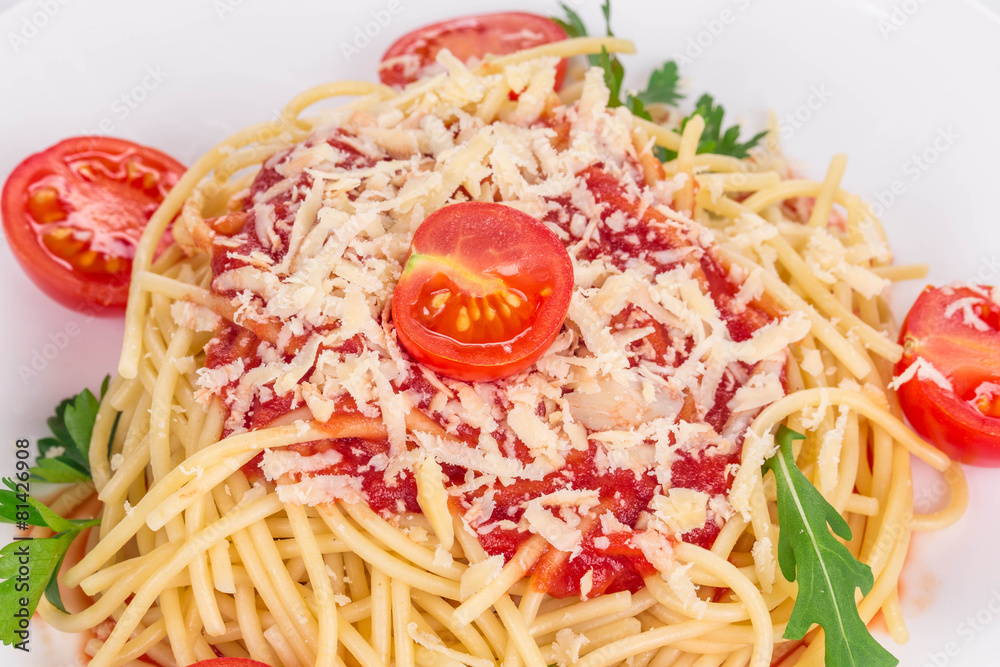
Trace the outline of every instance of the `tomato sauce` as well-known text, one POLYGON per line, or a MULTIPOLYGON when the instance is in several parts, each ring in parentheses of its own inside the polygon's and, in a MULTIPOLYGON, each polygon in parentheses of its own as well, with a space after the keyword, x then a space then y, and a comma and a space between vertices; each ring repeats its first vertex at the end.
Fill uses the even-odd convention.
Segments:
MULTIPOLYGON (((582 539, 575 557, 551 548, 534 567, 534 584, 554 596, 580 595, 583 576, 590 572, 590 595, 627 590, 635 592, 643 586, 643 576, 656 571, 631 541, 641 516, 660 486, 653 473, 638 474, 626 469, 602 470, 596 461, 601 445, 591 440, 586 451, 570 451, 565 466, 539 480, 515 479, 510 485, 494 484, 491 514, 477 519, 480 542, 488 553, 510 559, 531 533, 515 527, 524 514, 526 501, 563 489, 596 491, 598 503, 580 523, 582 539), (598 516, 609 512, 624 529, 605 533, 598 516)), ((604 221, 619 211, 641 223, 616 230, 607 225, 578 255, 584 259, 607 258, 622 270, 635 258, 643 259, 662 272, 688 264, 716 304, 733 340, 744 341, 775 315, 755 301, 738 309, 733 303, 737 287, 711 248, 671 230, 663 213, 652 207, 641 210, 638 202, 631 200, 622 186, 597 165, 581 173, 602 210, 604 221)), ((386 439, 365 440, 354 438, 318 441, 289 447, 305 455, 334 448, 344 456, 340 462, 318 473, 357 476, 371 508, 388 518, 400 512, 420 512, 413 474, 405 470, 389 483, 371 461, 390 455, 386 439)), ((671 466, 672 486, 698 490, 712 496, 728 493, 734 464, 740 463, 740 440, 728 453, 710 449, 698 453, 678 452, 671 466)), ((254 200, 283 179, 274 166, 280 162, 280 155, 268 162, 254 181, 243 207, 246 219, 240 248, 220 248, 213 259, 214 275, 246 263, 239 258, 257 250, 279 261, 287 245, 290 224, 277 224, 278 248, 260 243, 255 232, 254 200)), ((612 321, 612 330, 650 326, 655 332, 629 346, 629 363, 634 366, 644 359, 675 368, 689 356, 693 343, 688 339, 675 337, 643 310, 631 304, 612 321)), ((217 368, 241 358, 247 370, 260 365, 258 336, 234 324, 224 325, 207 348, 206 368, 217 368)), ((241 427, 251 430, 262 427, 296 407, 289 396, 262 401, 256 397, 241 427)), ((713 406, 700 418, 721 433, 731 415, 727 405, 740 385, 734 374, 727 373, 718 387, 713 406)), ((270 200, 279 221, 293 215, 312 179, 303 174, 294 187, 270 200)), ((428 410, 436 389, 417 372, 396 387, 418 397, 417 406, 443 425, 443 417, 428 410)), ((711 512, 705 525, 682 536, 683 541, 710 549, 719 532, 722 520, 713 520, 711 512)), ((557 199, 546 220, 568 231, 576 209, 568 199, 557 199)), ((477 491, 451 495, 452 510, 464 515, 488 490, 481 486, 477 491)), ((350 166, 363 166, 372 161, 335 135, 328 143, 349 156, 350 166)), ((458 465, 442 466, 452 487, 466 482, 467 471, 458 465)), ((475 448, 480 433, 464 424, 457 431, 470 448, 475 448)), ((523 463, 530 463, 528 448, 516 438, 512 449, 523 463)), ((243 469, 255 480, 261 480, 260 455, 243 469)), ((699 417, 689 399, 680 416, 690 420, 699 417)), ((236 380, 222 389, 222 396, 230 401, 236 380)), ((493 435, 502 443, 514 436, 499 431, 493 435)), ((365 344, 359 339, 347 344, 360 351, 365 344)), ((289 360, 293 351, 286 347, 283 359, 289 360)), ((753 369, 742 364, 747 375, 753 369)))

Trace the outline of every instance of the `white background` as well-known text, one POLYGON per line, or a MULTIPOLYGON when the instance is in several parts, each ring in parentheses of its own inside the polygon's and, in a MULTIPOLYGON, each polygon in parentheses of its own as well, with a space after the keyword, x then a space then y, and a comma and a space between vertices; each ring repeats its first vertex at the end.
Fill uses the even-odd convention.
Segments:
MULTIPOLYGON (((783 0, 715 0, 691 3, 615 0, 615 32, 636 40, 640 54, 625 58, 628 86, 639 87, 652 68, 667 58, 681 56, 690 100, 709 90, 751 129, 760 129, 770 108, 783 120, 786 152, 797 158, 802 172, 820 178, 831 155, 843 151, 850 156, 845 186, 886 207, 883 215, 899 262, 928 262, 934 284, 970 278, 1000 283, 1000 226, 996 205, 1000 135, 995 124, 1000 103, 1000 1, 852 0, 830 3, 783 0)), ((24 157, 67 136, 93 132, 106 120, 113 134, 159 147, 188 164, 226 135, 250 123, 268 119, 292 95, 323 80, 343 78, 373 79, 379 56, 396 37, 417 26, 458 13, 521 8, 552 14, 557 4, 518 0, 455 4, 425 0, 403 0, 384 28, 373 23, 373 12, 386 12, 388 1, 177 0, 167 3, 66 0, 0 1, 0 78, 0 180, 24 157), (344 54, 366 25, 377 26, 355 55, 344 54)), ((1000 505, 1000 471, 969 469, 973 506, 963 522, 939 534, 918 537, 904 575, 903 604, 913 635, 908 646, 893 649, 906 666, 995 665, 1000 642, 1000 573, 995 562, 1000 540, 995 527, 1000 505)), ((45 420, 57 400, 98 382, 115 367, 122 330, 118 319, 92 319, 57 306, 35 288, 15 264, 4 241, 0 240, 0 398, 0 474, 12 470, 14 439, 43 437, 45 420)), ((57 638, 37 627, 30 655, 0 649, 2 664, 51 666, 74 664, 73 638, 57 638)), ((598 0, 577 0, 576 5, 593 30, 600 26, 598 0)), ((903 313, 922 285, 903 285, 896 293, 896 309, 903 313)), ((918 497, 937 498, 932 478, 925 476, 918 497)))

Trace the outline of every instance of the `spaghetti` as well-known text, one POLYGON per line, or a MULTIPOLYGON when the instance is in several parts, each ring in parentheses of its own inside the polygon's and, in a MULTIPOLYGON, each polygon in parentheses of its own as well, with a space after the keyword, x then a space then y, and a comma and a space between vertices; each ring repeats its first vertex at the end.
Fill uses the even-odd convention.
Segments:
POLYGON ((86 649, 98 667, 151 659, 161 664, 186 664, 222 653, 280 665, 588 665, 720 666, 822 663, 822 630, 791 646, 781 638, 797 593, 775 568, 774 488, 760 474, 779 422, 809 435, 797 454, 799 466, 852 527, 851 552, 874 570, 875 586, 857 605, 866 623, 881 609, 895 641, 906 641, 896 586, 912 530, 933 530, 956 520, 968 499, 960 469, 905 428, 888 382, 899 355, 884 291, 888 280, 921 272, 890 265, 884 233, 858 197, 839 188, 846 160, 838 155, 822 182, 794 179, 778 154, 764 151, 749 161, 696 152, 704 124, 697 115, 679 132, 607 108, 608 93, 598 69, 588 73, 575 101, 552 94, 557 55, 632 48, 626 41, 586 39, 536 48, 470 70, 443 51, 438 60, 448 71, 398 93, 374 84, 346 82, 322 86, 297 96, 274 122, 244 130, 209 152, 187 172, 152 219, 136 255, 123 354, 95 427, 91 463, 103 517, 86 554, 63 579, 94 598, 90 607, 68 615, 42 602, 45 620, 68 632, 95 631, 86 649), (563 239, 574 261, 577 281, 566 328, 534 369, 496 383, 461 383, 420 368, 396 344, 387 305, 413 230, 428 213, 453 201, 478 200, 511 204, 543 220, 563 239), (910 454, 947 475, 952 505, 932 515, 913 516, 910 454), (317 101, 347 94, 359 99, 311 120, 300 114, 317 101), (158 241, 174 220, 175 246, 154 259, 158 241), (662 166, 652 154, 654 144, 678 153, 662 166))

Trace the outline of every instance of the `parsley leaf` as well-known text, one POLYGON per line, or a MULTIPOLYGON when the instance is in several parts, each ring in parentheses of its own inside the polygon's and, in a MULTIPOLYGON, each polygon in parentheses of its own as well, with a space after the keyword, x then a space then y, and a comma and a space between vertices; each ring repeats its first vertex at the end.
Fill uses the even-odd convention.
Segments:
MULTIPOLYGON (((30 538, 16 541, 0 549, 0 607, 9 610, 25 608, 29 616, 33 614, 43 593, 54 606, 65 612, 58 590, 57 574, 72 542, 85 529, 100 524, 99 520, 67 520, 30 496, 10 479, 1 480, 7 489, 0 489, 0 523, 21 523, 50 528, 57 533, 49 538, 30 538), (23 598, 28 604, 21 604, 23 598)), ((6 614, 0 621, 0 641, 6 644, 17 643, 18 619, 12 614, 6 614)))
POLYGON ((645 89, 637 93, 633 98, 644 104, 658 103, 672 105, 684 97, 678 90, 679 74, 677 63, 671 60, 666 62, 658 69, 653 71, 645 89))
MULTIPOLYGON (((745 142, 739 142, 740 125, 735 125, 723 131, 722 127, 724 114, 724 109, 721 104, 716 104, 711 95, 705 93, 698 99, 694 111, 681 122, 681 133, 693 116, 698 115, 705 120, 705 128, 701 136, 696 153, 715 153, 740 158, 746 158, 749 154, 749 150, 755 146, 766 136, 767 132, 763 131, 755 135, 745 142)), ((668 159, 674 159, 678 155, 673 151, 667 151, 668 159)))
MULTIPOLYGON (((588 59, 591 66, 601 67, 604 71, 605 82, 610 92, 608 107, 626 106, 635 116, 651 121, 651 117, 645 106, 653 103, 674 104, 684 96, 677 90, 679 79, 677 64, 673 61, 668 61, 652 73, 645 89, 635 95, 627 94, 622 99, 622 85, 624 78, 624 68, 619 58, 602 48, 602 53, 589 55, 588 59)), ((586 27, 579 15, 565 4, 561 4, 565 17, 551 17, 556 23, 560 25, 570 38, 588 36, 586 27)), ((601 8, 605 23, 606 36, 614 37, 610 19, 610 0, 605 0, 601 8)))
MULTIPOLYGON (((33 480, 56 483, 73 483, 90 481, 89 450, 91 437, 100 401, 89 389, 84 389, 80 394, 64 400, 56 407, 54 415, 47 420, 52 436, 38 440, 39 456, 30 471, 33 480)), ((102 383, 100 397, 104 398, 110 378, 106 377, 102 383)))
POLYGON ((579 15, 573 10, 565 4, 561 2, 560 6, 565 13, 565 17, 551 17, 551 19, 559 25, 566 33, 568 38, 584 37, 588 35, 585 25, 579 15))
POLYGON ((825 659, 827 667, 893 667, 899 662, 872 637, 858 613, 854 593, 859 587, 865 595, 872 589, 874 578, 869 566, 858 561, 830 530, 845 540, 851 539, 851 530, 847 523, 797 467, 792 451, 792 440, 805 438, 782 424, 777 433, 778 452, 762 466, 774 473, 777 489, 778 518, 781 527, 778 543, 778 560, 783 575, 790 581, 799 580, 799 593, 784 634, 787 639, 801 639, 815 622, 825 630, 825 659))

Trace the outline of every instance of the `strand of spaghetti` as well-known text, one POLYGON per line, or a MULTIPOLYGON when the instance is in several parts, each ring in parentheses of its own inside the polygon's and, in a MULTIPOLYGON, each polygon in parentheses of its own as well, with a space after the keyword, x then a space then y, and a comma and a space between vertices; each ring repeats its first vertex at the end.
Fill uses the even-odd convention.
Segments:
MULTIPOLYGON (((232 533, 232 540, 241 562, 247 573, 252 591, 259 595, 265 606, 272 616, 273 623, 263 630, 263 637, 273 650, 280 655, 282 663, 289 664, 287 658, 294 664, 309 667, 314 659, 314 655, 298 632, 296 624, 290 613, 286 608, 269 571, 258 553, 253 539, 248 530, 240 530, 232 533)), ((221 490, 215 489, 213 493, 222 513, 230 513, 237 504, 221 490)))
POLYGON ((419 569, 396 558, 380 548, 357 529, 350 525, 333 505, 325 505, 317 508, 320 515, 335 535, 349 545, 353 553, 362 557, 365 561, 382 570, 392 578, 405 582, 407 585, 454 600, 459 600, 459 588, 458 583, 419 569))
POLYGON ((579 37, 545 44, 539 46, 521 50, 514 53, 498 57, 485 59, 477 68, 476 73, 481 75, 495 73, 510 65, 548 56, 564 58, 580 55, 601 53, 602 47, 609 53, 622 53, 629 54, 637 52, 634 43, 629 40, 607 37, 579 37))
POLYGON ((911 526, 912 530, 916 532, 938 530, 951 525, 963 515, 969 503, 969 488, 960 464, 954 463, 944 473, 944 477, 949 486, 950 492, 950 502, 947 507, 932 513, 924 514, 914 514, 911 526))
POLYGON ((435 562, 436 554, 417 544, 363 503, 345 503, 341 505, 352 519, 372 536, 396 553, 424 569, 451 580, 458 581, 466 569, 465 565, 455 562, 444 565, 435 562))
POLYGON ((833 199, 838 189, 846 168, 847 157, 844 153, 834 155, 831 161, 814 203, 813 210, 807 224, 814 228, 821 227, 825 228, 828 224, 833 204, 833 199))
POLYGON ((285 511, 292 525, 296 540, 300 546, 312 589, 315 603, 318 608, 317 620, 319 621, 319 644, 316 663, 317 667, 324 667, 328 665, 332 667, 338 642, 338 619, 333 597, 333 589, 314 534, 310 527, 303 507, 286 503, 285 511))
POLYGON ((394 654, 395 664, 402 665, 409 665, 414 664, 414 645, 408 632, 411 616, 410 588, 404 581, 393 579, 390 585, 392 608, 392 630, 394 642, 394 654))
POLYGON ((158 604, 163 618, 170 648, 177 663, 184 665, 193 663, 198 660, 191 642, 191 637, 186 630, 180 600, 178 588, 166 587, 159 592, 157 598, 158 604))
MULTIPOLYGON (((221 634, 224 630, 225 624, 218 607, 214 590, 214 583, 209 566, 209 556, 212 544, 201 554, 192 561, 188 569, 190 575, 191 587, 195 607, 207 633, 212 634, 221 634)), ((210 494, 206 494, 186 511, 184 524, 185 536, 189 538, 201 530, 205 524, 205 517, 207 513, 206 505, 212 501, 210 494)))
POLYGON ((751 260, 721 245, 718 250, 726 261, 739 266, 749 273, 756 270, 766 290, 785 310, 802 312, 810 322, 812 332, 848 369, 857 378, 865 378, 871 371, 871 365, 859 351, 825 318, 820 315, 807 301, 798 295, 777 275, 770 272, 751 260))
MULTIPOLYGON (((623 637, 638 635, 643 631, 641 622, 635 618, 624 618, 592 630, 585 635, 585 641, 580 650, 580 655, 587 655, 623 637)), ((558 660, 558 654, 550 646, 543 654, 546 661, 558 660)))
POLYGON ((687 176, 682 187, 674 196, 674 204, 676 209, 691 215, 694 209, 694 183, 693 159, 697 151, 701 136, 705 127, 705 120, 699 115, 695 115, 689 118, 681 134, 681 140, 677 153, 677 172, 686 174, 687 176))
POLYGON ((515 554, 504 566, 500 573, 487 584, 463 602, 455 611, 455 623, 460 626, 466 625, 490 608, 499 598, 507 593, 513 583, 525 577, 539 558, 550 548, 546 540, 539 535, 534 535, 519 546, 515 554))
POLYGON ((652 137, 653 137, 657 145, 676 152, 680 146, 681 138, 679 133, 647 120, 636 117, 633 121, 636 126, 641 128, 652 137))
POLYGON ((204 549, 205 544, 229 535, 281 510, 281 504, 276 495, 270 494, 261 499, 236 509, 211 526, 207 527, 185 542, 167 562, 137 588, 134 596, 99 652, 91 663, 92 667, 110 667, 116 655, 149 608, 173 577, 186 567, 193 558, 204 549))
MULTIPOLYGON (((524 623, 529 629, 537 614, 540 606, 546 596, 537 586, 537 572, 530 577, 528 589, 519 602, 518 609, 524 623)), ((520 667, 520 658, 517 652, 516 644, 509 639, 504 660, 505 667, 520 667)), ((580 532, 586 532, 585 528, 580 532)))
MULTIPOLYGON (((655 598, 646 591, 642 590, 632 596, 631 605, 626 609, 606 616, 577 623, 569 626, 573 632, 585 634, 591 630, 621 619, 621 618, 636 617, 657 605, 655 598)), ((554 638, 554 633, 550 633, 550 637, 554 638)))
POLYGON ((65 584, 73 588, 84 578, 95 571, 100 564, 111 559, 145 522, 149 515, 190 480, 190 497, 178 501, 176 506, 157 526, 162 527, 166 520, 182 511, 213 486, 202 482, 218 466, 235 470, 251 459, 259 449, 295 444, 328 437, 364 437, 372 432, 367 426, 369 421, 348 416, 320 425, 312 425, 301 432, 295 424, 231 436, 194 454, 143 495, 131 514, 113 528, 94 550, 88 553, 65 574, 65 584), (205 471, 199 478, 197 471, 205 471))
POLYGON ((240 633, 250 655, 253 659, 270 664, 276 664, 276 656, 265 638, 261 627, 262 617, 256 606, 254 589, 250 583, 246 585, 237 585, 235 593, 235 611, 240 633))
MULTIPOLYGON (((744 206, 756 213, 773 204, 789 199, 800 197, 816 197, 822 186, 821 182, 805 179, 789 179, 776 186, 759 191, 755 193, 742 202, 744 206)), ((853 194, 838 188, 833 197, 833 202, 843 206, 847 206, 853 194)))
POLYGON ((94 586, 95 592, 107 589, 89 608, 75 614, 67 614, 50 606, 44 608, 43 618, 54 627, 65 632, 80 632, 94 627, 109 617, 124 602, 139 583, 147 578, 172 556, 176 549, 170 544, 155 553, 141 558, 141 562, 130 568, 122 567, 111 584, 94 586))
MULTIPOLYGON (((198 182, 207 175, 226 154, 243 145, 275 136, 280 133, 280 128, 270 127, 266 124, 252 125, 236 133, 210 150, 189 168, 170 192, 147 223, 142 237, 136 248, 133 260, 133 275, 149 269, 160 238, 198 182)), ((141 354, 141 333, 144 328, 148 296, 137 281, 132 281, 129 290, 122 354, 119 363, 119 374, 126 379, 136 378, 141 354)))
POLYGON ((344 80, 327 83, 313 87, 299 94, 286 104, 281 113, 281 117, 285 122, 297 119, 303 110, 322 100, 342 96, 351 96, 355 97, 373 95, 383 99, 395 96, 397 92, 386 85, 369 82, 344 80))
MULTIPOLYGON (((606 667, 638 654, 670 645, 679 640, 696 637, 706 631, 722 624, 691 620, 631 635, 604 646, 584 657, 577 663, 577 667, 606 667)), ((676 663, 667 662, 662 664, 672 665, 676 663)))
POLYGON ((926 278, 929 272, 929 267, 925 264, 911 264, 907 265, 892 265, 881 267, 874 267, 870 269, 872 273, 882 278, 895 282, 910 280, 916 280, 926 278))
MULTIPOLYGON (((119 414, 109 402, 102 401, 97 413, 91 435, 88 453, 88 461, 91 471, 91 477, 95 486, 99 491, 111 477, 111 471, 108 458, 102 454, 107 451, 107 445, 111 439, 111 435, 117 424, 119 414)), ((115 391, 125 383, 117 374, 110 382, 107 390, 109 394, 115 391)))
POLYGON ((263 636, 279 659, 279 664, 289 667, 309 667, 310 663, 309 659, 302 659, 295 651, 296 646, 302 647, 301 643, 290 643, 287 635, 283 633, 280 625, 274 625, 267 628, 263 631, 263 636))
POLYGON ((378 656, 369 644, 353 625, 345 623, 341 629, 340 634, 340 641, 349 653, 364 667, 385 667, 388 663, 381 662, 378 656))
MULTIPOLYGON (((848 412, 845 431, 839 435, 835 428, 825 432, 820 454, 826 458, 825 465, 821 462, 823 468, 836 476, 836 485, 833 491, 831 504, 841 512, 848 511, 848 505, 856 495, 853 493, 857 471, 857 462, 860 457, 861 444, 858 439, 858 417, 856 413, 848 412), (841 447, 835 447, 838 439, 841 447)), ((880 503, 877 498, 871 498, 875 510, 872 514, 876 513, 880 503)))
MULTIPOLYGON (((293 629, 298 637, 292 637, 286 632, 281 633, 288 639, 301 639, 313 657, 313 662, 320 648, 318 623, 311 609, 304 599, 305 588, 301 590, 297 583, 298 576, 292 574, 290 565, 286 567, 277 552, 273 540, 264 521, 251 523, 246 529, 253 543, 254 549, 278 596, 281 604, 293 623, 293 629)), ((233 488, 233 493, 240 497, 251 489, 242 473, 236 473, 230 479, 230 484, 233 488)))
POLYGON ((886 495, 883 514, 880 520, 876 538, 872 539, 870 549, 861 551, 865 562, 869 564, 876 575, 880 574, 897 540, 902 536, 909 533, 912 516, 913 491, 911 478, 909 453, 903 447, 893 446, 892 459, 889 464, 892 483, 886 495))
POLYGON ((156 530, 185 509, 199 496, 215 486, 235 470, 242 466, 259 451, 268 448, 276 448, 326 438, 353 437, 367 438, 376 437, 385 431, 380 422, 352 415, 334 415, 329 422, 319 424, 314 422, 305 429, 296 424, 273 427, 229 437, 197 452, 180 464, 170 474, 182 473, 175 477, 169 476, 151 490, 158 493, 158 507, 149 510, 145 518, 150 528, 156 530))
MULTIPOLYGON (((731 602, 706 602, 704 608, 698 612, 699 620, 717 622, 736 623, 753 619, 751 606, 737 601, 731 602)), ((646 587, 659 604, 676 613, 688 617, 693 616, 687 604, 674 593, 659 574, 653 574, 644 578, 646 587)), ((784 596, 779 593, 761 594, 758 589, 757 595, 767 609, 778 605, 784 596)), ((749 586, 757 590, 755 582, 749 580, 734 565, 732 570, 725 572, 727 576, 739 576, 744 590, 749 590, 749 586)), ((728 584, 730 580, 719 576, 716 570, 711 570, 717 579, 728 584)))
MULTIPOLYGON (((696 174, 695 179, 703 187, 708 188, 710 192, 745 192, 758 190, 776 185, 782 181, 779 172, 773 171, 750 173, 739 171, 736 172, 696 174)), ((699 167, 698 163, 692 157, 692 167, 699 167)))
POLYGON ((887 434, 902 445, 910 452, 938 471, 943 471, 951 467, 951 460, 939 450, 927 444, 906 427, 897 417, 875 403, 862 393, 848 389, 831 387, 825 388, 806 389, 784 397, 764 409, 756 418, 751 427, 755 434, 760 437, 789 415, 804 408, 827 404, 846 405, 860 413, 883 428, 887 434))
POLYGON ((383 664, 389 664, 392 644, 392 619, 390 589, 390 577, 374 566, 371 570, 371 622, 372 626, 371 635, 371 644, 383 664))
POLYGON ((739 597, 742 604, 748 610, 751 623, 754 629, 756 640, 750 664, 753 667, 765 667, 769 664, 774 641, 771 621, 767 606, 760 592, 754 585, 741 575, 737 568, 727 561, 707 550, 697 546, 681 542, 674 547, 675 556, 682 562, 692 563, 726 581, 730 589, 739 597))
POLYGON ((468 651, 472 655, 489 660, 494 660, 494 655, 483 638, 472 625, 459 626, 453 622, 453 607, 442 598, 419 590, 411 590, 410 595, 413 602, 420 606, 430 617, 434 619, 455 636, 468 651))
POLYGON ((117 657, 117 661, 121 663, 139 660, 144 656, 155 646, 165 639, 167 635, 164 620, 161 618, 150 624, 132 638, 123 648, 117 657))
MULTIPOLYGON (((171 470, 171 457, 170 426, 173 406, 172 399, 179 372, 172 360, 185 355, 193 339, 193 332, 188 329, 181 329, 171 340, 165 354, 165 363, 159 370, 155 387, 152 396, 149 420, 151 425, 149 434, 150 469, 153 484, 164 478, 171 470)), ((176 515, 166 527, 168 536, 172 541, 180 538, 184 534, 183 519, 176 515)), ((172 627, 168 622, 168 634, 172 627)))
MULTIPOLYGON (((839 303, 815 277, 812 271, 794 248, 781 235, 774 235, 764 241, 777 252, 778 258, 790 273, 793 279, 803 287, 809 297, 818 307, 832 318, 838 318, 841 327, 847 331, 853 331, 871 349, 881 356, 895 363, 902 355, 902 347, 858 317, 848 308, 839 303)), ((708 195, 699 197, 699 204, 708 210, 735 218, 745 215, 750 216, 765 227, 771 225, 747 207, 745 202, 741 204, 728 198, 720 197, 713 200, 708 195)))
MULTIPOLYGON (((508 595, 503 595, 493 605, 507 633, 507 637, 489 637, 497 656, 505 655, 508 639, 513 639, 519 651, 521 659, 525 661, 527 667, 545 667, 546 663, 537 644, 531 636, 519 612, 508 595)), ((470 565, 486 560, 487 554, 475 535, 459 517, 454 517, 455 534, 470 565)), ((485 614, 478 618, 489 617, 485 614)))
POLYGON ((629 610, 632 606, 632 596, 627 590, 614 593, 606 594, 554 611, 537 616, 529 627, 529 631, 532 636, 538 637, 564 628, 591 620, 613 615, 622 611, 629 610))

